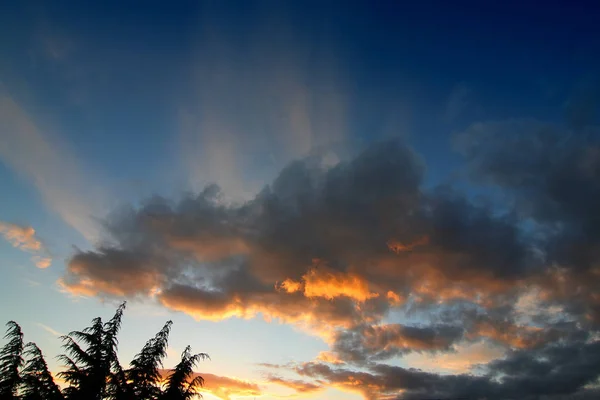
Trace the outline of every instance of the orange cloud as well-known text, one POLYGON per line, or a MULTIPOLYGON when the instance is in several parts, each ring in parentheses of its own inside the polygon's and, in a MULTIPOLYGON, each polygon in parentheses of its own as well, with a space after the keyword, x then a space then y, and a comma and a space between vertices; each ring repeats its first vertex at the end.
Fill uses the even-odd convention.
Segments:
POLYGON ((344 360, 343 362, 335 353, 328 351, 323 351, 318 354, 317 359, 317 360, 322 361, 327 363, 339 365, 340 364, 344 364, 344 360))
POLYGON ((16 248, 29 251, 36 251, 41 249, 42 245, 35 235, 35 230, 31 227, 25 227, 14 224, 0 222, 0 232, 5 238, 10 243, 16 248))
POLYGON ((37 267, 41 269, 49 267, 52 262, 52 258, 48 256, 45 248, 39 239, 37 238, 35 229, 29 226, 22 226, 10 223, 0 221, 0 234, 14 247, 21 250, 39 254, 32 257, 32 260, 37 267))
POLYGON ((324 265, 323 267, 311 268, 307 273, 302 276, 302 281, 295 281, 291 279, 286 279, 277 287, 288 293, 294 293, 303 290, 303 294, 308 298, 324 298, 330 300, 340 296, 344 296, 355 300, 361 302, 378 297, 378 293, 369 291, 369 282, 357 274, 339 272, 327 269, 324 265))
POLYGON ((229 400, 233 397, 237 398, 239 396, 261 396, 261 388, 255 383, 237 378, 221 376, 207 373, 202 373, 200 374, 205 380, 205 384, 201 391, 209 393, 223 400, 229 400))
POLYGON ((35 256, 31 258, 33 259, 32 260, 38 268, 43 269, 47 268, 51 265, 52 261, 51 257, 35 256))
POLYGON ((304 294, 308 297, 322 297, 328 299, 332 299, 339 296, 344 296, 363 302, 369 299, 380 296, 379 294, 370 291, 368 281, 358 275, 350 273, 343 273, 325 270, 324 268, 313 268, 308 273, 303 276, 304 284, 304 294))
MULTIPOLYGON (((436 260, 427 260, 423 263, 417 263, 409 269, 411 284, 411 295, 416 302, 432 301, 442 303, 452 300, 467 300, 485 307, 493 305, 495 297, 505 295, 512 291, 518 290, 523 286, 522 282, 498 279, 483 272, 470 274, 459 271, 455 274, 446 271, 436 264, 436 260)), ((452 257, 448 254, 446 262, 452 264, 452 257)))
POLYGON ((278 376, 272 375, 267 378, 267 382, 278 384, 290 388, 294 390, 298 393, 302 393, 304 394, 319 391, 325 388, 319 384, 317 384, 300 380, 289 379, 285 379, 278 376))
POLYGON ((163 291, 158 297, 161 304, 166 307, 175 310, 183 312, 199 320, 219 321, 233 317, 244 318, 251 318, 255 316, 259 308, 250 303, 243 303, 239 297, 235 295, 228 297, 218 294, 213 294, 199 291, 194 288, 178 287, 163 291))
POLYGON ((390 303, 395 306, 400 305, 404 302, 404 299, 402 298, 396 293, 390 290, 390 291, 387 292, 386 296, 390 303))
MULTIPOLYGON (((194 373, 189 379, 193 379, 198 376, 202 376, 204 379, 204 385, 200 390, 200 392, 208 393, 223 400, 230 400, 239 396, 261 396, 262 392, 258 384, 248 381, 232 377, 221 376, 208 373, 194 373)), ((161 375, 164 380, 169 373, 170 372, 166 370, 162 370, 161 375)))
POLYGON ((323 297, 307 298, 302 292, 288 293, 281 291, 254 293, 229 293, 213 291, 181 285, 175 285, 157 294, 157 300, 163 305, 171 309, 184 312, 199 320, 207 320, 218 321, 233 317, 248 319, 261 316, 267 321, 275 321, 283 323, 293 324, 300 329, 321 338, 327 343, 331 343, 336 330, 349 328, 363 321, 372 321, 379 318, 377 309, 372 310, 368 300, 364 303, 362 308, 358 306, 355 300, 344 296, 327 299, 323 297))
POLYGON ((461 344, 454 346, 453 351, 445 353, 412 353, 404 357, 404 361, 409 365, 430 372, 439 372, 466 373, 471 372, 472 368, 478 365, 487 363, 504 355, 504 350, 483 341, 482 342, 461 344))
POLYGON ((294 293, 300 291, 302 288, 302 283, 300 282, 295 281, 291 279, 287 279, 281 283, 278 287, 288 293, 294 293))

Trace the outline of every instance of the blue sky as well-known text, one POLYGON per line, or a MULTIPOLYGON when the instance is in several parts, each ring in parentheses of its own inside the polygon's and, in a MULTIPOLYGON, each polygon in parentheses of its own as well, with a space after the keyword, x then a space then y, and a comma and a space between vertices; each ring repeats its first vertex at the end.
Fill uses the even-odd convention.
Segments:
MULTIPOLYGON (((493 5, 482 2, 318 2, 184 1, 175 3, 101 2, 13 2, 3 6, 0 18, 0 225, 7 240, 0 242, 2 321, 17 320, 48 355, 54 369, 60 344, 52 331, 63 333, 82 327, 95 315, 109 316, 122 297, 130 298, 120 349, 127 361, 168 318, 175 321, 171 343, 174 356, 188 344, 212 356, 202 371, 261 383, 263 398, 292 392, 268 379, 259 363, 304 363, 333 348, 320 327, 304 327, 288 318, 281 323, 264 321, 260 316, 207 321, 179 305, 171 307, 149 296, 132 293, 119 296, 105 289, 82 294, 74 285, 60 285, 78 253, 101 250, 106 243, 124 245, 101 228, 106 219, 120 227, 115 210, 138 209, 156 194, 174 202, 186 193, 198 193, 208 183, 218 183, 227 201, 239 204, 252 199, 292 161, 317 153, 327 165, 351 160, 372 143, 398 137, 414 149, 426 166, 423 188, 446 183, 465 191, 467 199, 486 192, 498 201, 497 192, 468 182, 468 163, 454 147, 456 135, 479 124, 529 120, 552 125, 567 135, 596 134, 600 62, 600 33, 595 25, 598 9, 566 2, 509 2, 493 5), (52 261, 48 268, 37 268, 35 256, 52 261)), ((323 390, 300 393, 301 398, 330 399, 361 398, 368 395, 333 383, 323 390)), ((390 365, 410 366, 411 361, 427 368, 427 355, 389 360, 390 365)))

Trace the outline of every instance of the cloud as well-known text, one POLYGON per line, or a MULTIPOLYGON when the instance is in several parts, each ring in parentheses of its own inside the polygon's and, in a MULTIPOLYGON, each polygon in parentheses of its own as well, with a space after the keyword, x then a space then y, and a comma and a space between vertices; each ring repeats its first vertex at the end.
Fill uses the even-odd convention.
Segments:
POLYGON ((501 358, 504 354, 504 349, 500 347, 491 345, 485 341, 463 344, 460 343, 453 346, 452 350, 447 352, 427 353, 414 353, 406 355, 403 359, 404 363, 412 367, 424 370, 428 372, 459 373, 468 373, 477 372, 478 367, 485 365, 494 360, 501 358))
POLYGON ((274 375, 270 375, 266 378, 268 382, 278 384, 292 389, 301 394, 307 393, 311 393, 322 390, 324 388, 318 384, 295 379, 287 379, 274 375))
POLYGON ((17 225, 8 223, 0 222, 0 230, 5 238, 10 243, 16 248, 26 251, 38 251, 42 249, 42 244, 35 236, 35 230, 31 227, 24 227, 17 225))
MULTIPOLYGON (((204 386, 199 390, 202 392, 208 393, 223 400, 230 400, 239 396, 261 396, 262 392, 258 384, 244 380, 231 377, 223 376, 207 373, 200 373, 196 372, 189 378, 192 379, 198 376, 204 377, 204 386)), ((165 377, 168 373, 168 370, 162 370, 161 374, 165 377)))
POLYGON ((202 373, 201 375, 205 379, 205 383, 203 390, 223 400, 230 400, 234 396, 261 396, 261 388, 256 384, 240 379, 215 375, 214 374, 202 373))
POLYGON ((329 166, 320 155, 311 155, 288 164, 271 183, 246 202, 230 203, 215 184, 175 201, 154 196, 139 206, 124 207, 108 215, 103 222, 108 236, 92 251, 76 251, 69 261, 62 285, 72 292, 95 296, 151 298, 166 307, 206 320, 259 317, 292 325, 322 338, 330 348, 317 361, 294 370, 315 385, 333 386, 361 393, 367 398, 470 397, 509 398, 521 395, 580 393, 599 374, 580 370, 575 358, 583 348, 589 351, 584 365, 594 370, 596 346, 585 338, 599 331, 600 299, 597 295, 600 231, 594 208, 600 176, 595 145, 574 140, 560 146, 545 127, 531 120, 473 125, 457 140, 470 167, 472 184, 489 185, 501 190, 501 207, 495 201, 479 202, 453 187, 424 188, 425 163, 409 146, 397 140, 375 143, 354 157, 329 166), (498 361, 523 357, 555 359, 561 346, 573 349, 573 359, 560 359, 560 364, 573 365, 577 378, 559 366, 566 389, 543 389, 544 382, 534 375, 536 366, 514 376, 507 376, 508 367, 498 361), (438 360, 443 371, 424 372, 383 364, 405 358, 427 367, 427 360, 438 360), (438 372, 473 371, 476 366, 478 375, 443 375, 438 372), (531 295, 534 291, 538 298, 532 307, 531 295))
POLYGON ((83 175, 81 164, 65 144, 57 137, 48 133, 38 126, 22 107, 7 94, 0 91, 0 153, 0 159, 16 172, 34 185, 50 208, 56 212, 70 225, 89 239, 97 238, 98 227, 91 216, 100 211, 103 197, 99 190, 93 187, 83 175))
POLYGON ((356 363, 367 361, 388 359, 404 353, 428 351, 434 352, 438 351, 449 350, 454 342, 462 339, 464 333, 462 328, 457 326, 443 325, 422 327, 397 324, 384 324, 386 325, 360 326, 340 332, 336 336, 333 348, 336 354, 345 361, 356 363))
POLYGON ((446 122, 452 122, 462 114, 465 110, 469 104, 469 98, 472 94, 472 92, 464 83, 460 83, 455 86, 449 96, 447 102, 443 117, 446 122))
POLYGON ((142 294, 140 295, 148 295, 155 291, 163 280, 158 270, 157 259, 149 259, 133 252, 121 251, 110 248, 102 248, 95 252, 85 252, 81 251, 69 262, 69 270, 71 274, 61 281, 61 285, 66 286, 84 295, 94 295, 102 292, 110 295, 121 296, 142 294), (81 274, 86 274, 86 279, 70 279, 81 274), (88 265, 97 265, 96 269, 88 270, 88 265))
POLYGON ((429 398, 483 398, 494 400, 511 398, 538 399, 542 396, 550 400, 559 399, 564 395, 591 396, 594 390, 584 389, 585 385, 594 383, 598 376, 597 371, 600 362, 598 342, 589 344, 577 342, 568 345, 554 344, 538 350, 519 351, 509 354, 507 358, 490 362, 487 366, 487 373, 479 376, 466 374, 444 375, 382 364, 372 364, 365 370, 350 369, 342 367, 332 367, 326 364, 311 362, 297 365, 291 368, 301 376, 321 380, 330 385, 361 393, 367 399, 388 398, 402 400, 429 398))
POLYGON ((332 364, 344 364, 344 360, 343 362, 334 352, 326 351, 321 351, 316 358, 316 360, 332 364))
POLYGON ((46 325, 41 323, 38 323, 36 324, 47 332, 54 336, 58 337, 63 336, 63 334, 46 325))
POLYGON ((32 259, 37 267, 41 269, 44 269, 49 267, 52 263, 52 259, 49 257, 34 256, 32 259))
POLYGON ((10 223, 0 221, 0 232, 8 242, 16 248, 25 251, 37 254, 32 257, 32 260, 37 267, 41 269, 49 267, 52 262, 52 258, 48 255, 48 251, 43 245, 41 241, 37 238, 35 230, 29 226, 22 226, 10 223))
POLYGON ((210 7, 204 10, 205 19, 195 44, 190 88, 182 102, 180 116, 180 144, 183 164, 193 188, 198 191, 207 184, 217 182, 228 196, 237 199, 249 199, 287 163, 315 151, 339 147, 346 137, 348 116, 348 85, 340 78, 337 51, 321 39, 320 46, 310 45, 307 36, 318 33, 297 29, 294 24, 271 7, 258 6, 254 11, 255 22, 246 27, 248 34, 238 35, 214 23, 210 7))
POLYGON ((304 296, 310 298, 320 297, 331 300, 339 296, 343 296, 363 302, 369 299, 378 297, 380 294, 370 291, 368 282, 360 276, 350 273, 340 273, 336 271, 328 270, 327 266, 323 265, 309 270, 307 273, 302 276, 302 282, 298 282, 290 279, 285 280, 280 286, 285 292, 292 293, 302 291, 304 296))
POLYGON ((460 136, 462 149, 469 160, 475 181, 501 188, 508 202, 515 204, 515 211, 519 218, 537 227, 535 236, 531 239, 545 259, 546 265, 552 265, 556 268, 546 270, 544 285, 548 287, 547 296, 563 298, 568 285, 580 286, 578 293, 569 303, 571 307, 586 307, 589 318, 600 321, 600 305, 592 292, 600 277, 598 268, 600 237, 600 219, 595 211, 596 205, 593 199, 600 195, 600 143, 589 136, 566 130, 558 126, 531 120, 512 120, 514 121, 475 124, 460 136))

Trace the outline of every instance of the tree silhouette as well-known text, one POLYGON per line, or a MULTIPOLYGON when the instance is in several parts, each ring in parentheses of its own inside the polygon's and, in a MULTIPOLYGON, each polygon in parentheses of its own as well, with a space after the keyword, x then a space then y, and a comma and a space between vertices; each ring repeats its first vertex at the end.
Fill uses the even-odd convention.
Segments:
POLYGON ((101 318, 97 317, 92 320, 92 325, 80 331, 73 331, 61 338, 64 342, 63 347, 66 353, 58 357, 67 366, 67 370, 59 373, 59 377, 65 380, 70 385, 65 391, 66 398, 76 400, 99 400, 109 397, 108 395, 116 390, 112 387, 116 382, 113 376, 113 372, 117 373, 120 368, 117 356, 117 335, 120 329, 123 312, 126 304, 122 303, 111 320, 104 324, 101 318))
POLYGON ((118 359, 118 336, 126 304, 122 303, 109 321, 104 323, 101 318, 94 318, 89 327, 61 336, 65 353, 57 358, 65 365, 65 369, 57 374, 69 385, 61 391, 55 382, 41 351, 33 342, 24 345, 22 330, 16 322, 10 320, 5 338, 9 341, 0 351, 0 400, 188 400, 198 394, 198 390, 204 383, 204 379, 192 371, 199 361, 210 357, 204 353, 192 354, 190 345, 186 347, 177 366, 168 372, 164 386, 161 373, 164 359, 167 353, 168 340, 172 322, 168 321, 158 333, 148 341, 131 362, 128 369, 123 368, 118 359))
POLYGON ((8 342, 0 351, 0 399, 3 400, 15 399, 21 380, 19 372, 23 362, 23 351, 24 347, 22 330, 18 324, 12 320, 7 323, 7 331, 4 337, 8 342))
POLYGON ((133 394, 133 398, 153 400, 159 398, 161 394, 161 389, 159 385, 161 377, 160 370, 162 366, 162 361, 166 354, 170 330, 172 325, 172 321, 168 321, 156 335, 146 343, 140 352, 134 358, 131 363, 131 368, 125 373, 133 394))
POLYGON ((23 400, 62 400, 63 396, 59 388, 54 381, 53 377, 49 370, 46 362, 41 351, 35 343, 30 342, 25 347, 24 354, 28 359, 21 373, 22 390, 20 394, 23 400))
POLYGON ((188 344, 181 356, 181 360, 168 376, 165 389, 160 400, 188 400, 198 394, 198 389, 204 385, 204 379, 200 376, 193 377, 194 374, 193 369, 199 361, 210 357, 205 353, 191 354, 191 348, 188 344))
POLYGON ((69 385, 65 393, 67 398, 75 400, 95 399, 99 400, 103 397, 107 379, 109 374, 109 370, 105 363, 102 340, 103 336, 103 326, 101 318, 95 318, 90 326, 81 331, 73 331, 66 335, 61 337, 64 343, 63 347, 67 353, 59 356, 59 359, 66 364, 67 370, 59 373, 58 376, 66 381, 69 385), (82 343, 86 347, 82 348, 78 341, 82 343))

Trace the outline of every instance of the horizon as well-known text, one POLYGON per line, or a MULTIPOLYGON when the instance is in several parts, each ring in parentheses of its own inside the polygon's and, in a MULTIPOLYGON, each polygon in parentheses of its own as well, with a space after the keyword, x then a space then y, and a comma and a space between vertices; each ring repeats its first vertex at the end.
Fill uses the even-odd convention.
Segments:
POLYGON ((230 1, 158 2, 105 2, 97 3, 24 1, 7 4, 0 16, 0 296, 0 322, 17 321, 28 340, 38 343, 53 374, 60 371, 61 335, 86 327, 95 316, 108 320, 123 301, 128 303, 119 338, 119 357, 125 366, 168 319, 174 321, 164 368, 174 367, 186 345, 211 356, 197 367, 206 380, 205 399, 410 400, 438 398, 584 400, 600 397, 600 219, 595 199, 600 198, 600 34, 597 24, 600 7, 558 1, 540 6, 535 2, 446 2, 230 1))

